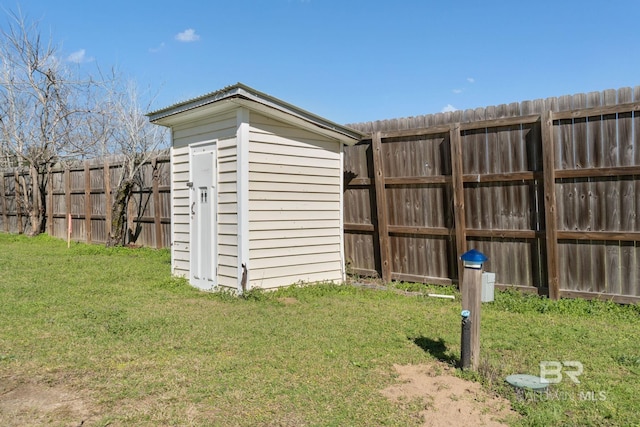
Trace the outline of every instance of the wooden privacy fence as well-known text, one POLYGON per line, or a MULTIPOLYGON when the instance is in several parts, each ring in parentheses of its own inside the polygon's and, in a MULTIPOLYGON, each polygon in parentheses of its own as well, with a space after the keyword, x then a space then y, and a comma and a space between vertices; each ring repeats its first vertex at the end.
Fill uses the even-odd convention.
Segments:
MULTIPOLYGON (((46 184, 46 230, 49 235, 67 239, 69 215, 71 218, 71 240, 91 243, 106 243, 111 221, 111 207, 123 161, 115 158, 85 161, 69 167, 52 169, 46 184)), ((143 165, 140 174, 142 185, 135 188, 134 193, 127 208, 127 243, 158 248, 170 246, 170 158, 165 155, 155 158, 143 165)), ((28 170, 0 171, 0 230, 12 233, 22 233, 27 225, 28 215, 21 202, 20 187, 16 185, 20 175, 28 176, 28 170)))
POLYGON ((639 302, 640 295, 640 87, 583 94, 418 117, 349 125, 371 135, 370 139, 345 149, 345 248, 352 272, 367 275, 380 275, 385 281, 398 280, 448 284, 459 281, 460 264, 457 258, 468 249, 476 248, 490 257, 484 269, 495 272, 499 284, 558 297, 608 298, 621 302, 639 302))

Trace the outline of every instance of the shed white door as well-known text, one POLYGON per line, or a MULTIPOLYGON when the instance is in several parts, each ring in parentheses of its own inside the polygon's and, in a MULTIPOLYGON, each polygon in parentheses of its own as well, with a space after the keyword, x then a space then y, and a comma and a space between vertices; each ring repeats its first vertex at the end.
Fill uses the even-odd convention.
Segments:
POLYGON ((216 220, 217 214, 216 167, 216 147, 215 143, 191 145, 191 169, 192 183, 190 204, 191 208, 190 245, 190 281, 193 286, 207 290, 214 288, 217 284, 216 279, 217 257, 216 220))

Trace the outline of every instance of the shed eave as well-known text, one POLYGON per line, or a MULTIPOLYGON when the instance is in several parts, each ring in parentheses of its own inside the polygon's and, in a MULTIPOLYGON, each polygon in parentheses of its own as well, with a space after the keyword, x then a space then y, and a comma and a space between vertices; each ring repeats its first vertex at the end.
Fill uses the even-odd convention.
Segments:
POLYGON ((309 131, 340 142, 347 145, 354 145, 363 138, 349 135, 330 125, 326 125, 322 123, 311 121, 290 112, 281 110, 269 105, 242 98, 237 98, 231 102, 238 106, 244 107, 250 110, 298 127, 309 130, 309 131))
POLYGON ((182 122, 185 114, 209 106, 221 103, 226 100, 232 100, 236 103, 253 110, 280 118, 286 118, 298 124, 306 123, 321 130, 321 132, 348 145, 353 145, 362 139, 366 137, 363 133, 345 126, 337 124, 319 116, 294 106, 279 99, 258 91, 238 82, 237 84, 203 96, 167 107, 147 114, 151 122, 159 125, 170 126, 178 122, 182 122))
POLYGON ((203 117, 215 114, 221 114, 236 107, 231 98, 226 98, 210 103, 202 103, 192 107, 188 105, 153 117, 152 113, 147 114, 151 123, 167 127, 178 125, 203 117))

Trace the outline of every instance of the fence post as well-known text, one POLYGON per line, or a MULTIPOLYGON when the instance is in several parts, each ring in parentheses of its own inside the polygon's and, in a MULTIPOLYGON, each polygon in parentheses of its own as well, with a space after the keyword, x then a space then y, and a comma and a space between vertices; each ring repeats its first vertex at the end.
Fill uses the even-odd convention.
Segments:
POLYGON ((0 175, 0 190, 2 210, 3 226, 4 232, 7 233, 9 232, 8 214, 7 209, 6 197, 5 174, 3 171, 0 175))
POLYGON ((382 142, 381 133, 378 131, 372 135, 372 147, 374 175, 374 181, 376 196, 378 239, 380 248, 381 268, 382 281, 386 283, 391 282, 391 275, 392 271, 390 242, 388 228, 388 216, 384 169, 382 159, 382 142))
POLYGON ((15 198, 17 229, 18 234, 22 234, 24 232, 23 228, 22 215, 22 200, 20 192, 20 184, 19 173, 17 169, 14 171, 15 183, 15 187, 14 196, 15 198))
POLYGON ((53 176, 50 164, 47 167, 47 192, 46 196, 47 204, 46 208, 47 216, 47 228, 49 236, 54 236, 54 221, 53 202, 54 198, 53 193, 53 176))
POLYGON ((85 160, 84 165, 84 173, 85 187, 84 191, 85 199, 85 204, 84 208, 85 212, 85 239, 86 243, 91 243, 92 238, 91 233, 91 213, 92 208, 91 195, 91 186, 90 171, 89 162, 85 160))
POLYGON ((107 243, 110 244, 111 236, 112 209, 111 190, 111 183, 110 166, 108 158, 105 158, 103 168, 103 172, 105 203, 105 223, 106 237, 107 243))
POLYGON ((152 178, 153 204, 154 210, 155 239, 155 245, 157 249, 163 248, 163 241, 161 219, 160 205, 159 182, 159 172, 157 156, 152 159, 152 171, 153 169, 152 178))
MULTIPOLYGON (((45 219, 41 217, 45 214, 42 210, 44 206, 42 206, 42 200, 40 192, 40 187, 38 181, 40 177, 38 172, 33 165, 30 165, 29 170, 29 176, 31 180, 32 196, 32 213, 31 218, 36 214, 41 222, 45 219)), ((31 227, 34 231, 34 225, 32 222, 31 227)), ((36 232, 40 233, 40 228, 36 232)), ((39 227, 41 227, 41 223, 39 227)))
POLYGON ((549 294, 549 298, 556 300, 560 297, 559 284, 558 248, 557 229, 557 210, 555 186, 555 151, 552 131, 553 121, 553 113, 549 110, 545 110, 542 115, 541 122, 541 128, 544 192, 545 225, 546 243, 546 248, 549 294))
MULTIPOLYGON (((462 254, 467 252, 465 208, 463 178, 462 153, 460 130, 460 123, 455 123, 451 125, 449 133, 451 156, 451 166, 453 193, 454 215, 454 224, 456 239, 456 246, 457 254, 462 254)), ((457 256, 458 281, 460 287, 462 283, 462 278, 464 271, 461 260, 457 256)))
POLYGON ((71 201, 71 191, 70 174, 70 170, 68 166, 64 169, 65 193, 66 216, 68 219, 72 214, 71 210, 72 206, 71 201))

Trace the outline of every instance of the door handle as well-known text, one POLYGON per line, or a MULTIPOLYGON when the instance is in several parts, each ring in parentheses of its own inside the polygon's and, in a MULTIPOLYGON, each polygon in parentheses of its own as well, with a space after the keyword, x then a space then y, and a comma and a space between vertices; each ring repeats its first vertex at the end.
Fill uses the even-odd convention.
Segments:
POLYGON ((194 215, 195 215, 195 213, 194 208, 196 203, 194 201, 191 206, 191 214, 194 215))

